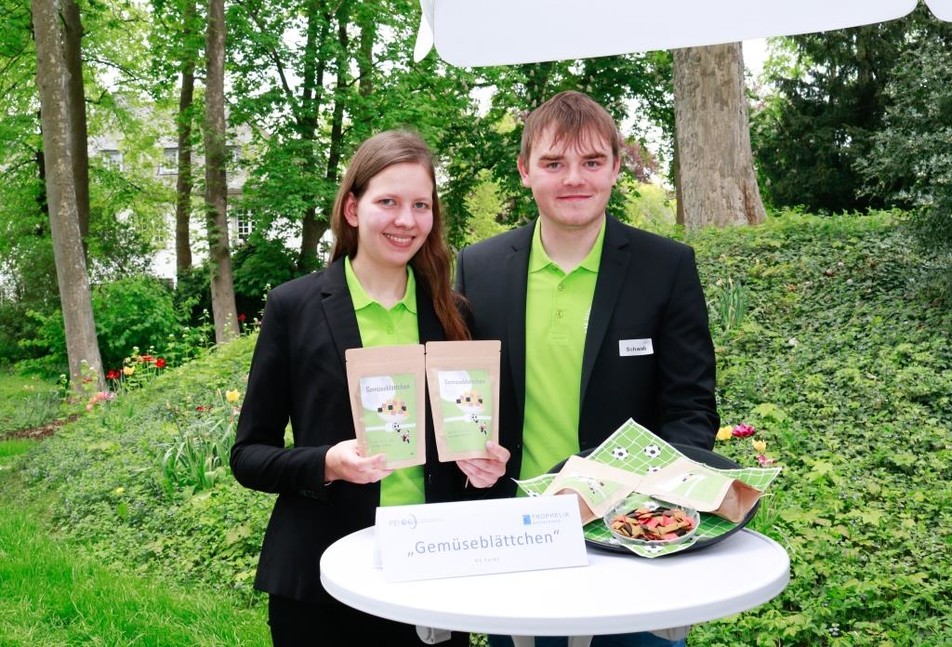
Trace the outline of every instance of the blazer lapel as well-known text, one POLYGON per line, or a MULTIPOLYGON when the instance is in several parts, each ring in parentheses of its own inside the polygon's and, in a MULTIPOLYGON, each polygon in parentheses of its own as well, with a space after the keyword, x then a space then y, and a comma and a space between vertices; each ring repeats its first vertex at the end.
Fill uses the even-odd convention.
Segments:
POLYGON ((345 364, 345 352, 347 348, 361 347, 362 343, 352 299, 346 284, 343 259, 338 259, 325 270, 325 283, 322 293, 323 298, 322 303, 324 314, 329 324, 328 328, 338 352, 341 363, 345 364))
POLYGON ((505 277, 508 288, 508 312, 506 316, 508 324, 507 333, 509 351, 508 358, 512 379, 520 414, 524 416, 526 355, 525 337, 526 333, 526 307, 529 257, 531 249, 531 243, 536 220, 533 224, 523 227, 513 241, 511 250, 505 260, 505 277))
POLYGON ((421 283, 417 278, 416 288, 417 300, 416 304, 417 312, 418 332, 420 344, 430 341, 441 341, 445 340, 445 334, 434 309, 432 299, 421 283))
POLYGON ((608 324, 616 306, 621 290, 626 279, 631 256, 627 239, 624 235, 623 225, 608 214, 602 253, 590 315, 583 356, 580 397, 580 402, 584 403, 587 389, 599 350, 604 342, 608 324))

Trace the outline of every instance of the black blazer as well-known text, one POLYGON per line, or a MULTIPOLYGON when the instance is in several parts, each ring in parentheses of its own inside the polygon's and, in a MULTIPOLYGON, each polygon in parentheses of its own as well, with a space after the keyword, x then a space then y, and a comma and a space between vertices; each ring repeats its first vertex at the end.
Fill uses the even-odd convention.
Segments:
MULTIPOLYGON (((597 446, 630 417, 666 440, 711 449, 719 423, 715 398, 715 355, 708 325, 707 309, 692 248, 684 244, 625 225, 609 215, 585 343, 580 390, 579 446, 583 450, 597 446), (652 340, 652 355, 621 356, 620 340, 652 340)), ((511 478, 518 478, 521 466, 525 386, 525 323, 528 264, 535 222, 475 244, 459 252, 456 268, 456 287, 470 302, 474 338, 502 340, 500 391, 500 442, 512 452, 505 477, 496 483, 494 495, 512 495, 516 490, 511 478)))
MULTIPOLYGON (((230 459, 232 471, 242 486, 278 495, 264 538, 255 583, 259 590, 302 601, 317 602, 330 598, 319 582, 319 558, 330 544, 349 533, 373 525, 380 492, 379 483, 360 485, 339 481, 324 487, 324 458, 330 446, 355 436, 346 376, 345 349, 362 346, 352 300, 346 284, 343 260, 336 261, 325 270, 284 283, 269 293, 250 369, 249 379, 230 459), (294 449, 285 449, 285 429, 290 421, 294 449)), ((431 421, 427 407, 426 425, 427 461, 425 468, 425 488, 427 501, 449 501, 464 495, 465 476, 454 463, 438 463, 431 421)), ((446 338, 423 285, 417 282, 417 305, 420 343, 446 338)))

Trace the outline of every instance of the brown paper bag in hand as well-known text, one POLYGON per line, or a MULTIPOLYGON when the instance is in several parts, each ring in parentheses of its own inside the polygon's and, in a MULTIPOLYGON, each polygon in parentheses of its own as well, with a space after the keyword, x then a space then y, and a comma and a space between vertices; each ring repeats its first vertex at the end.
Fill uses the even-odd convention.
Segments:
POLYGON ((426 461, 425 422, 425 371, 424 346, 419 344, 346 349, 345 355, 347 374, 356 437, 361 455, 367 457, 382 453, 387 456, 387 467, 392 469, 420 465, 426 461))

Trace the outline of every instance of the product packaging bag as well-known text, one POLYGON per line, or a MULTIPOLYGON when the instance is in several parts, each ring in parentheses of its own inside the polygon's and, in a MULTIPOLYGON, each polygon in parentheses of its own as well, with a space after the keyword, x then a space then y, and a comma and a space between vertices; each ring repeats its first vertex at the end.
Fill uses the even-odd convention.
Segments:
POLYGON ((426 372, 439 461, 444 462, 465 459, 491 457, 486 448, 486 441, 491 440, 498 443, 498 401, 501 342, 496 340, 430 342, 426 343, 426 372))
POLYGON ((424 346, 419 344, 346 349, 345 355, 348 383, 357 441, 362 456, 372 456, 383 452, 387 458, 387 467, 392 469, 424 464, 426 459, 425 424, 425 367, 424 346))

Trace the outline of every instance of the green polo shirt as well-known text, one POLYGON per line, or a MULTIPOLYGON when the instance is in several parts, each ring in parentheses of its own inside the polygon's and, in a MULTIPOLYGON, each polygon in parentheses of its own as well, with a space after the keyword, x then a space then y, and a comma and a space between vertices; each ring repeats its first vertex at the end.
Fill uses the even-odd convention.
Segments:
POLYGON ((541 239, 541 219, 535 228, 529 260, 526 313, 526 386, 521 479, 531 478, 547 472, 554 465, 579 451, 580 383, 585 339, 603 245, 605 227, 604 223, 592 249, 579 266, 567 274, 552 261, 545 251, 541 239))
MULTIPOLYGON (((352 268, 350 258, 345 256, 345 277, 354 307, 363 347, 419 343, 415 279, 412 268, 407 267, 407 287, 403 298, 388 310, 368 295, 360 283, 352 268)), ((414 466, 396 470, 381 481, 380 506, 425 503, 423 466, 414 466)))

